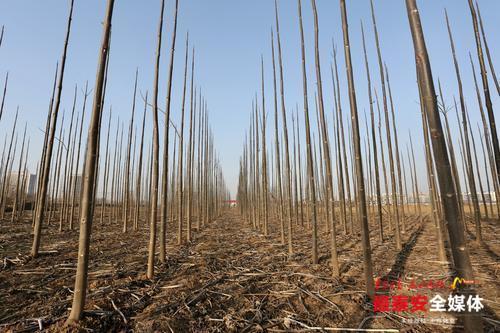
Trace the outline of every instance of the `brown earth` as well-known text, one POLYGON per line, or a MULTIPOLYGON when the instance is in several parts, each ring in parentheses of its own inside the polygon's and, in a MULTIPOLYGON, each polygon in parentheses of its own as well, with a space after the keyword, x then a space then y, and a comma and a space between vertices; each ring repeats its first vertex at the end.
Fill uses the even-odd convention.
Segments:
MULTIPOLYGON (((232 209, 194 234, 192 242, 178 247, 173 233, 175 228, 170 222, 168 233, 167 262, 157 265, 154 282, 145 278, 147 253, 148 229, 144 223, 138 231, 122 234, 120 223, 100 225, 96 220, 93 230, 88 294, 85 315, 78 328, 81 332, 262 332, 302 332, 331 331, 335 328, 368 329, 394 329, 403 332, 461 332, 460 319, 455 325, 439 323, 411 324, 406 320, 420 317, 433 318, 430 313, 394 312, 374 312, 364 296, 363 265, 359 235, 344 235, 342 226, 337 226, 337 241, 341 266, 341 279, 332 279, 329 264, 329 234, 323 224, 319 226, 320 263, 312 266, 310 258, 311 231, 294 221, 294 256, 288 257, 286 245, 281 245, 277 221, 271 221, 271 236, 267 237, 254 230, 232 209)), ((42 238, 42 255, 32 260, 28 255, 31 244, 30 219, 12 226, 8 215, 0 224, 0 332, 29 332, 41 329, 53 332, 69 330, 64 325, 71 303, 76 267, 78 234, 77 230, 58 232, 55 225, 45 228, 42 238)), ((390 236, 382 245, 372 225, 371 241, 375 276, 402 281, 403 290, 394 290, 392 294, 414 295, 418 293, 432 297, 437 292, 428 290, 407 290, 412 281, 450 279, 445 264, 438 261, 435 239, 435 228, 427 217, 421 226, 416 216, 405 217, 406 231, 403 235, 404 247, 398 254, 390 236)), ((484 300, 485 309, 481 311, 487 331, 500 330, 499 268, 500 245, 498 220, 482 220, 484 244, 474 242, 472 222, 468 226, 470 251, 478 285, 477 292, 484 300)), ((449 313, 439 317, 454 318, 449 313)), ((450 290, 440 293, 446 298, 450 290)))

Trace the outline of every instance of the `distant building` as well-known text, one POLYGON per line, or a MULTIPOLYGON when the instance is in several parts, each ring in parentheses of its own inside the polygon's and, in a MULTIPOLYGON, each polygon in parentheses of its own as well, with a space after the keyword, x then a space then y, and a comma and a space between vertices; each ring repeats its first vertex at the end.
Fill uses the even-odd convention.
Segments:
MULTIPOLYGON (((494 203, 497 201, 496 194, 495 192, 484 192, 484 195, 486 203, 494 203)), ((462 195, 464 202, 470 203, 471 201, 472 203, 472 196, 470 192, 466 193, 463 193, 462 195)), ((482 203, 482 198, 481 193, 477 192, 477 197, 480 203, 482 203)))
POLYGON ((487 192, 489 193, 485 193, 486 200, 490 199, 489 200, 489 202, 497 202, 496 192, 487 192))
MULTIPOLYGON (((422 204, 431 204, 431 196, 427 193, 419 193, 418 198, 412 194, 407 197, 406 196, 402 197, 398 196, 398 201, 402 200, 406 203, 407 202, 410 204, 416 204, 418 201, 422 204)), ((484 192, 484 198, 487 203, 496 203, 497 201, 496 192, 484 192)), ((392 194, 388 194, 383 193, 381 196, 381 200, 382 204, 392 204, 392 194)), ((472 199, 471 197, 471 193, 462 193, 462 198, 465 203, 471 203, 472 199)), ((377 204, 377 195, 373 195, 368 197, 368 204, 377 204)), ((480 203, 482 203, 482 195, 478 191, 477 196, 480 203)))
POLYGON ((27 192, 28 196, 34 196, 36 192, 37 184, 37 175, 35 174, 29 174, 29 179, 27 183, 27 192))
MULTIPOLYGON (((429 204, 430 202, 430 196, 426 193, 419 193, 418 196, 418 201, 416 196, 412 195, 404 196, 400 196, 398 193, 397 198, 398 202, 404 201, 404 203, 413 204, 417 204, 415 203, 420 202, 422 204, 429 204)), ((387 194, 383 193, 381 195, 381 203, 384 205, 390 204, 392 205, 393 198, 392 197, 392 193, 387 194)), ((377 203, 377 195, 372 195, 368 197, 368 203, 372 205, 378 204, 377 203)))
POLYGON ((15 194, 17 190, 18 178, 19 180, 19 193, 26 193, 29 195, 34 194, 36 187, 36 175, 32 175, 27 171, 25 171, 20 173, 16 172, 12 172, 7 176, 6 181, 7 191, 6 189, 7 198, 14 198, 15 194), (24 188, 22 187, 24 183, 24 188))

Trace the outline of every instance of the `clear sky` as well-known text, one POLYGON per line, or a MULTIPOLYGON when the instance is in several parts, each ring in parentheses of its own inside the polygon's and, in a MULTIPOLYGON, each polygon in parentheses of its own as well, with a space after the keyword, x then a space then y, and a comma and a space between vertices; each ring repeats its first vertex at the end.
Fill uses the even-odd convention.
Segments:
MULTIPOLYGON (((260 87, 260 56, 264 55, 266 87, 267 110, 273 111, 272 78, 270 32, 274 24, 274 6, 272 0, 180 0, 178 36, 175 61, 172 116, 175 123, 179 123, 185 36, 188 29, 191 44, 196 47, 195 85, 201 88, 209 106, 211 122, 226 179, 234 193, 237 181, 238 163, 248 122, 252 99, 260 87)), ((64 37, 69 0, 2 0, 0 4, 0 25, 5 25, 4 42, 0 49, 0 81, 3 88, 4 73, 9 72, 9 86, 4 117, 0 122, 0 137, 1 143, 12 124, 16 107, 20 108, 20 128, 27 122, 33 152, 29 167, 33 173, 44 137, 39 129, 44 127, 56 62, 60 60, 64 37)), ((106 98, 106 114, 112 104, 114 115, 127 122, 130 117, 135 70, 139 67, 139 87, 142 91, 151 90, 153 82, 155 43, 160 0, 148 1, 117 0, 115 6, 108 87, 106 98)), ((419 170, 423 183, 425 176, 413 49, 404 0, 375 0, 375 5, 383 57, 390 70, 401 148, 405 147, 410 129, 415 137, 419 170)), ((450 105, 457 90, 444 18, 444 8, 448 9, 463 77, 467 104, 474 129, 480 120, 468 56, 470 50, 477 67, 475 44, 467 0, 418 0, 435 79, 441 78, 446 102, 450 105)), ((74 17, 69 46, 61 109, 70 112, 74 85, 82 88, 87 80, 94 86, 98 48, 100 42, 105 0, 75 0, 74 17)), ((347 120, 348 110, 339 6, 339 1, 317 0, 320 26, 320 51, 326 109, 330 123, 332 118, 332 87, 329 67, 332 60, 332 38, 339 48, 339 61, 344 113, 347 120)), ((280 0, 279 4, 282 44, 284 56, 286 107, 291 110, 297 104, 302 108, 302 90, 297 2, 293 0, 280 0)), ((350 0, 347 5, 359 111, 369 110, 359 22, 364 21, 370 60, 372 80, 379 91, 379 77, 368 0, 350 0)), ((498 72, 500 29, 500 0, 479 0, 491 53, 498 72)), ((314 111, 315 74, 314 70, 312 10, 310 1, 303 0, 310 106, 314 111)), ((160 108, 165 106, 166 80, 174 1, 167 0, 161 70, 160 108)), ((494 107, 498 120, 500 101, 491 81, 494 107)), ((456 137, 456 117, 451 113, 451 118, 456 137)), ((137 106, 142 113, 142 103, 139 98, 137 106)), ((151 114, 148 114, 148 127, 151 128, 151 114)), ((83 97, 79 93, 78 106, 83 97)), ((117 121, 114 116, 112 129, 117 121)))

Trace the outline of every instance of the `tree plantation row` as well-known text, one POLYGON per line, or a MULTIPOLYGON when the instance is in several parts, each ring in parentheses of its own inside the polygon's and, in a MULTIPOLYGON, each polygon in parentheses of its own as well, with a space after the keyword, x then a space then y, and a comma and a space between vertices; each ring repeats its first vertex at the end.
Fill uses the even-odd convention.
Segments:
MULTIPOLYGON (((382 17, 373 0, 365 1, 370 15, 360 22, 361 35, 354 34, 346 0, 338 0, 342 35, 328 46, 321 42, 320 19, 332 19, 330 13, 318 11, 316 0, 294 2, 296 12, 284 12, 275 0, 268 7, 273 11, 270 33, 262 47, 271 57, 260 54, 259 82, 255 82, 257 92, 248 107, 250 111, 239 162, 236 191, 231 199, 230 185, 224 177, 221 155, 225 152, 215 147, 214 121, 198 78, 200 58, 188 34, 178 35, 178 19, 182 18, 183 1, 172 0, 172 21, 166 21, 168 1, 158 0, 158 21, 154 42, 153 81, 143 84, 139 68, 124 97, 131 102, 125 118, 107 98, 108 68, 113 61, 112 28, 115 0, 106 0, 95 82, 79 86, 69 84, 63 79, 70 55, 75 0, 70 0, 61 58, 56 65, 45 124, 40 129, 44 141, 40 152, 31 148, 35 137, 19 119, 23 111, 6 105, 9 95, 9 73, 5 74, 0 111, 0 124, 11 128, 4 138, 0 168, 0 223, 7 228, 29 225, 19 241, 32 243, 23 260, 9 258, 7 234, 0 244, 6 272, 15 286, 15 266, 33 264, 58 251, 44 250, 55 243, 54 231, 79 235, 71 245, 78 249, 66 325, 79 325, 89 312, 87 301, 93 289, 89 284, 89 266, 99 258, 92 257, 93 237, 111 229, 125 248, 128 234, 148 250, 142 259, 145 269, 136 279, 158 284, 175 273, 170 237, 185 261, 192 257, 197 245, 211 244, 200 253, 205 261, 213 251, 232 250, 219 240, 234 237, 234 252, 246 240, 258 255, 275 242, 285 252, 285 265, 298 261, 311 266, 306 276, 317 276, 319 267, 328 272, 328 284, 340 284, 352 277, 344 256, 357 261, 362 274, 354 278, 363 282, 361 306, 368 311, 357 330, 379 314, 375 305, 380 294, 380 270, 386 255, 380 248, 394 249, 395 263, 386 278, 393 283, 401 278, 407 258, 423 232, 430 236, 423 245, 447 280, 477 281, 477 267, 487 264, 472 261, 471 248, 487 252, 498 265, 497 243, 489 244, 490 231, 497 232, 500 215, 500 152, 494 109, 500 90, 487 37, 478 2, 468 1, 470 25, 467 29, 476 42, 466 64, 458 62, 462 50, 455 47, 454 19, 444 10, 441 20, 447 31, 447 44, 442 47, 454 69, 452 82, 441 82, 433 74, 417 0, 404 0, 412 41, 417 82, 419 121, 409 133, 401 129, 406 110, 399 106, 385 53, 397 52, 392 45, 382 45, 377 24, 382 17), (300 61, 302 95, 296 101, 287 90, 287 55, 300 61), (286 55, 290 40, 280 25, 282 15, 293 16, 300 36, 299 54, 286 55), (473 83, 475 100, 466 100, 464 81, 473 83), (353 44, 362 49, 362 62, 353 61, 353 44), (349 239, 360 246, 359 253, 347 247, 349 239), (453 96, 444 96, 442 87, 452 86, 453 96), (28 173, 29 164, 36 163, 36 176, 28 173), (72 100, 63 101, 63 91, 71 91, 72 100), (461 74, 466 66, 472 71, 472 78, 461 74), (175 80, 174 71, 182 74, 182 81, 175 80), (147 230, 148 240, 141 238, 141 230, 147 230), (328 49, 329 59, 320 50, 328 49), (175 66, 178 57, 184 66, 175 66), (312 37, 304 32, 312 28, 312 37)), ((340 331, 348 328, 318 326, 292 315, 275 321, 269 312, 267 326, 261 314, 239 320, 228 316, 206 319, 219 325, 216 330, 281 331, 340 331), (229 324, 231 320, 245 322, 245 328, 229 324)), ((457 317, 459 326, 469 333, 499 328, 495 309, 487 305, 482 313, 457 317)), ((224 275, 196 289, 193 296, 182 301, 189 312, 206 297, 210 287, 226 279, 240 257, 234 257, 231 267, 221 268, 216 273, 224 275)), ((345 317, 337 303, 302 286, 300 292, 345 317)), ((478 295, 476 284, 459 283, 452 293, 467 296, 478 295)), ((123 311, 111 300, 113 309, 125 326, 135 312, 123 311)), ((318 309, 299 298, 308 316, 318 309)), ((255 261, 257 272, 240 271, 238 277, 264 273, 255 261)), ((0 54, 4 37, 8 37, 8 27, 1 27, 0 54)), ((272 261, 282 265, 278 253, 269 251, 272 261)), ((0 326, 13 316, 0 312, 0 326)), ((382 310, 382 317, 402 319, 382 310)), ((158 288, 177 288, 180 283, 158 288)))

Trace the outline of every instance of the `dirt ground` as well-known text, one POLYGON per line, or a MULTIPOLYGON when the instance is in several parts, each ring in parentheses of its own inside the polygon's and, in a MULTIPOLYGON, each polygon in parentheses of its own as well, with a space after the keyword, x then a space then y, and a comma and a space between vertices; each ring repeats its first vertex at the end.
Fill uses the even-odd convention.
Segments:
MULTIPOLYGON (((93 226, 88 294, 84 319, 80 323, 79 331, 86 332, 294 332, 331 331, 336 328, 397 330, 403 332, 462 332, 459 319, 456 324, 436 323, 409 323, 416 318, 431 317, 431 313, 393 312, 374 312, 364 296, 363 263, 359 235, 344 235, 341 226, 337 227, 337 242, 341 267, 341 279, 331 278, 328 231, 320 224, 319 241, 320 263, 312 266, 310 256, 311 230, 294 222, 294 255, 289 258, 286 245, 281 245, 277 222, 272 220, 269 238, 256 231, 238 215, 237 209, 233 208, 195 233, 191 243, 177 246, 173 223, 169 224, 166 263, 157 265, 154 282, 145 278, 147 253, 148 229, 145 222, 138 231, 122 234, 120 223, 100 225, 97 220, 93 226)), ((44 229, 42 239, 42 255, 32 260, 28 255, 31 244, 30 219, 11 226, 8 214, 0 227, 0 332, 30 332, 42 329, 51 332, 65 331, 64 323, 71 305, 77 256, 78 230, 58 232, 56 224, 44 229)), ((416 216, 405 217, 406 231, 403 235, 403 251, 396 252, 392 236, 381 244, 373 224, 371 237, 374 276, 402 281, 403 289, 392 292, 414 295, 415 291, 409 290, 411 283, 417 281, 450 279, 444 262, 439 262, 435 242, 435 228, 427 217, 421 225, 416 216)), ((472 261, 478 286, 477 292, 486 307, 482 310, 486 332, 500 331, 500 299, 499 295, 500 245, 498 220, 482 220, 484 244, 477 244, 468 233, 472 261)), ((421 293, 433 296, 435 291, 422 289, 421 293)), ((448 312, 440 318, 454 319, 448 312)), ((473 230, 472 223, 468 223, 468 230, 473 230)))

